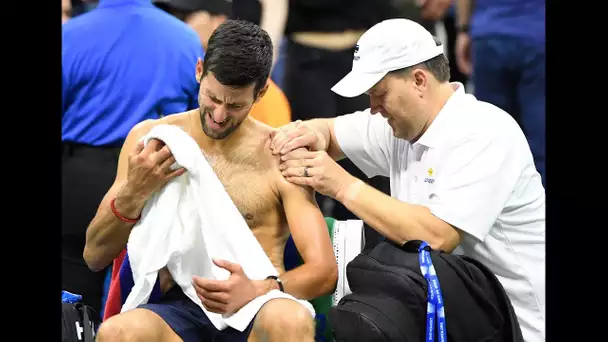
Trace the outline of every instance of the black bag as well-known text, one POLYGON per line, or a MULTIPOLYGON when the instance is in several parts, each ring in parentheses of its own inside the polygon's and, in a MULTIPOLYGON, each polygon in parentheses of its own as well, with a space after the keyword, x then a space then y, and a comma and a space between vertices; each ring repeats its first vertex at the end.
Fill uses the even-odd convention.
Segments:
POLYGON ((62 302, 62 342, 94 342, 96 332, 100 322, 99 315, 92 307, 81 303, 68 303, 62 302))
MULTIPOLYGON (((418 251, 421 241, 410 241, 401 247, 386 241, 382 241, 370 251, 360 254, 347 265, 347 277, 352 293, 343 297, 337 306, 330 309, 329 318, 336 340, 340 342, 374 341, 416 342, 425 341, 427 302, 427 282, 420 270, 418 251)), ((448 342, 523 342, 521 331, 510 301, 502 286, 494 274, 478 261, 468 257, 431 250, 431 259, 438 277, 444 301, 448 342)))

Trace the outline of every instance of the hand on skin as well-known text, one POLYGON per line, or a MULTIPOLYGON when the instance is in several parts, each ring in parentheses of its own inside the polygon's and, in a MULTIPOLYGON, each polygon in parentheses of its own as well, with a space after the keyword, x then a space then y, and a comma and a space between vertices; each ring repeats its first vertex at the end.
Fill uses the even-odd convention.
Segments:
POLYGON ((335 199, 339 193, 344 191, 353 183, 358 180, 346 171, 324 151, 308 151, 301 149, 290 152, 282 156, 279 168, 286 180, 296 184, 313 187, 317 192, 335 199))
POLYGON ((197 276, 193 276, 193 284, 198 296, 205 308, 211 312, 222 314, 230 314, 236 312, 252 300, 264 293, 264 287, 267 287, 265 281, 252 280, 248 278, 239 264, 234 263, 224 260, 219 260, 213 259, 214 264, 229 271, 231 274, 227 280, 216 280, 208 279, 197 276))
POLYGON ((129 156, 127 180, 126 186, 131 194, 139 198, 146 199, 161 188, 172 179, 181 175, 187 171, 183 168, 172 170, 171 166, 175 163, 175 159, 168 147, 162 141, 155 139, 151 139, 145 148, 143 141, 139 142, 129 156))
POLYGON ((327 142, 323 136, 312 129, 305 123, 300 120, 297 120, 279 128, 271 133, 271 142, 270 147, 273 154, 285 154, 299 148, 306 148, 311 151, 325 151, 327 148, 327 142))

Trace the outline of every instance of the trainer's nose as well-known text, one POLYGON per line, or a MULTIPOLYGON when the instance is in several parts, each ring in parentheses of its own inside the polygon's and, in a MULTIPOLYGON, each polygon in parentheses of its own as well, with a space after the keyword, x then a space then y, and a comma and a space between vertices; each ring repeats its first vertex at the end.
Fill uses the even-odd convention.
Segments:
POLYGON ((382 108, 381 102, 376 96, 370 95, 370 112, 371 114, 375 114, 380 112, 382 108))

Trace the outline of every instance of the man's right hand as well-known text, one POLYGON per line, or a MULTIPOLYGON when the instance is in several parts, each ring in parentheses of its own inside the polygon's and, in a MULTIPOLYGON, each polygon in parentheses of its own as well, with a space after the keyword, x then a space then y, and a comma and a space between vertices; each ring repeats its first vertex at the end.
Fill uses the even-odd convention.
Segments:
POLYGON ((273 154, 285 154, 302 147, 306 148, 311 151, 327 151, 328 143, 323 135, 318 133, 301 120, 297 120, 279 128, 271 133, 271 143, 270 147, 273 154))
POLYGON ((185 173, 186 171, 183 167, 172 171, 171 167, 176 161, 169 148, 162 141, 155 139, 151 139, 145 147, 143 141, 140 141, 130 155, 128 165, 127 182, 125 186, 129 196, 145 201, 155 192, 161 189, 168 181, 185 173))

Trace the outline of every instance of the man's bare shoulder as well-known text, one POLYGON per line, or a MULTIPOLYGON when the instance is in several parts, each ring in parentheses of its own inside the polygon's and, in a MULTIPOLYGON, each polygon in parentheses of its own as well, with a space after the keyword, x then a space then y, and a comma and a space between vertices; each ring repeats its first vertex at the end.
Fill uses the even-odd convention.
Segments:
POLYGON ((274 128, 258 120, 251 118, 254 123, 251 136, 251 140, 256 146, 256 153, 263 164, 270 167, 276 167, 278 171, 278 163, 281 157, 272 154, 270 148, 271 139, 270 135, 274 128))
POLYGON ((279 197, 287 193, 294 192, 300 192, 305 194, 309 194, 313 193, 312 189, 309 187, 297 185, 289 182, 283 177, 279 168, 281 161, 281 156, 278 154, 273 154, 270 148, 271 138, 270 133, 276 129, 259 121, 256 120, 257 126, 256 130, 258 135, 260 149, 258 154, 268 168, 268 181, 275 185, 279 197))
POLYGON ((187 111, 189 112, 184 112, 170 115, 157 119, 151 119, 145 120, 135 125, 132 129, 130 135, 132 135, 138 139, 142 137, 148 133, 151 129, 159 125, 166 124, 170 125, 174 125, 183 128, 187 132, 189 132, 190 118, 191 111, 187 111))

